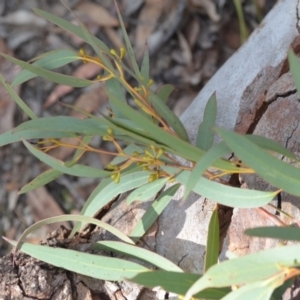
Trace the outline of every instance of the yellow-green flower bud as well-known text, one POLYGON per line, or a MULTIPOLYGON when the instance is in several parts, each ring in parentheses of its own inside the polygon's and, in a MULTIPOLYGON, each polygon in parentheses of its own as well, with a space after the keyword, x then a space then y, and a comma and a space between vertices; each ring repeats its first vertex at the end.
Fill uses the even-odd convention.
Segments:
POLYGON ((134 157, 139 157, 140 155, 140 153, 136 151, 134 151, 133 154, 134 157))
POLYGON ((85 50, 81 48, 79 51, 79 53, 81 56, 85 56, 86 55, 85 50))
POLYGON ((114 135, 113 134, 113 130, 110 128, 108 128, 107 131, 110 136, 114 135))
POLYGON ((157 178, 157 174, 151 174, 148 179, 148 182, 152 182, 156 180, 157 178))
POLYGON ((165 150, 163 148, 159 148, 158 151, 157 157, 159 157, 164 154, 165 150))
POLYGON ((147 150, 145 150, 146 157, 153 158, 153 155, 147 150))
POLYGON ((117 172, 115 177, 114 180, 115 183, 119 183, 120 181, 120 179, 121 175, 119 171, 118 174, 117 172))
POLYGON ((147 84, 149 86, 150 86, 155 82, 151 79, 150 78, 147 84))
POLYGON ((126 54, 126 49, 123 47, 121 47, 120 50, 120 59, 122 59, 126 54))
POLYGON ((107 135, 105 135, 102 137, 103 141, 111 141, 111 137, 107 135))
POLYGON ((118 56, 115 50, 113 49, 110 50, 110 54, 112 54, 114 56, 118 57, 118 56))

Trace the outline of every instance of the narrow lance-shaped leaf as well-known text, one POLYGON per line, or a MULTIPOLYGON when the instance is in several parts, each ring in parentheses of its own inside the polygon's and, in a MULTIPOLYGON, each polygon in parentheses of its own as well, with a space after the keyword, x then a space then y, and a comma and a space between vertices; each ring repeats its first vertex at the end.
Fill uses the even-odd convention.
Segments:
POLYGON ((293 241, 300 241, 300 230, 299 228, 291 227, 257 227, 259 228, 246 229, 245 234, 252 236, 263 237, 270 238, 293 241))
POLYGON ((189 140, 187 133, 182 123, 179 118, 175 115, 173 111, 169 109, 169 107, 154 94, 152 93, 148 96, 147 100, 152 104, 156 111, 168 124, 180 137, 182 139, 185 141, 189 140))
POLYGON ((38 139, 57 138, 70 137, 74 137, 73 133, 64 132, 52 131, 39 131, 37 127, 36 130, 25 130, 21 132, 14 132, 14 129, 8 131, 0 135, 0 147, 9 144, 20 141, 23 139, 29 140, 32 139, 38 139))
MULTIPOLYGON (((90 254, 68 249, 48 247, 48 246, 35 245, 27 243, 22 243, 20 250, 25 253, 37 259, 58 267, 77 273, 102 280, 121 281, 125 278, 132 278, 140 273, 150 270, 142 266, 133 262, 107 256, 103 256, 90 254)), ((9 242, 14 245, 13 241, 9 242)))
POLYGON ((170 84, 166 84, 162 86, 157 92, 157 96, 165 103, 167 103, 168 100, 170 95, 174 89, 174 86, 170 84))
POLYGON ((187 293, 185 299, 188 299, 200 291, 212 287, 225 287, 227 286, 247 284, 267 279, 268 278, 283 275, 287 276, 287 272, 288 268, 292 268, 299 267, 300 263, 300 256, 299 245, 292 245, 294 246, 277 247, 260 252, 225 261, 217 265, 212 266, 198 281, 193 284, 187 293))
MULTIPOLYGON (((87 42, 85 34, 83 32, 82 28, 79 27, 57 16, 50 13, 37 8, 33 8, 33 10, 36 14, 49 21, 70 32, 74 34, 82 39, 87 42)), ((109 52, 109 48, 102 41, 95 37, 93 37, 94 41, 100 48, 103 52, 108 54, 109 52)))
MULTIPOLYGON (((196 193, 219 203, 227 206, 241 208, 251 208, 263 206, 270 202, 278 193, 278 191, 274 192, 269 192, 237 188, 226 185, 213 181, 211 181, 201 176, 193 189, 196 193)), ((181 184, 186 185, 187 182, 190 175, 190 171, 183 171, 176 176, 176 180, 178 180, 181 184)), ((167 171, 166 167, 162 168, 167 171)))
POLYGON ((72 117, 66 116, 57 116, 55 117, 49 117, 41 118, 25 122, 20 125, 13 130, 14 133, 21 133, 28 130, 36 131, 49 132, 49 131, 54 132, 64 132, 72 134, 75 136, 82 135, 91 135, 96 136, 103 135, 107 134, 107 130, 108 126, 106 126, 101 123, 96 119, 80 119, 72 117))
POLYGON ((43 162, 53 168, 59 171, 70 175, 91 178, 97 178, 110 176, 111 172, 98 169, 83 165, 77 164, 73 166, 69 167, 63 162, 50 156, 39 150, 38 150, 29 143, 27 141, 23 140, 23 142, 27 149, 35 156, 43 162))
POLYGON ((297 89, 298 95, 300 95, 300 64, 298 58, 294 53, 292 50, 290 50, 288 56, 289 63, 291 72, 297 89))
POLYGON ((300 196, 300 170, 276 158, 260 148, 250 141, 245 137, 241 135, 224 129, 219 128, 215 130, 224 140, 228 146, 242 161, 251 167, 264 179, 275 186, 282 189, 291 194, 298 196, 300 196))
MULTIPOLYGON (((104 55, 103 50, 99 46, 94 39, 94 37, 88 30, 82 22, 78 19, 77 20, 79 23, 86 41, 87 41, 88 45, 89 43, 93 49, 102 62, 106 67, 108 69, 112 72, 114 73, 114 68, 112 64, 108 58, 104 55)), ((105 75, 108 75, 108 73, 105 73, 105 75)), ((105 71, 108 72, 108 70, 105 71)))
MULTIPOLYGON (((55 50, 44 54, 41 58, 36 60, 32 65, 40 67, 44 69, 50 70, 63 66, 72 62, 78 59, 78 54, 73 51, 64 49, 62 50, 55 50)), ((27 70, 22 70, 14 79, 11 85, 14 86, 21 84, 37 76, 36 74, 31 72, 27 70)))
MULTIPOLYGON (((164 290, 175 293, 180 295, 184 295, 191 285, 199 279, 200 275, 197 274, 161 271, 154 271, 150 272, 146 272, 138 274, 138 275, 130 280, 141 285, 152 288, 154 287, 161 286, 164 290)), ((211 288, 200 292, 194 296, 198 299, 221 299, 232 290, 229 288, 211 288)))
POLYGON ((90 85, 94 82, 89 80, 83 79, 77 77, 65 75, 50 71, 33 65, 26 62, 22 61, 0 52, 0 55, 17 65, 33 73, 50 81, 57 83, 79 88, 81 87, 85 87, 90 85))
POLYGON ((131 232, 130 237, 136 242, 144 235, 153 224, 155 221, 161 214, 165 208, 170 202, 180 186, 180 184, 176 184, 163 191, 147 210, 131 232))
POLYGON ((205 272, 212 266, 218 263, 219 251, 220 247, 219 242, 219 224, 218 211, 218 207, 216 206, 211 216, 208 228, 207 243, 206 248, 205 263, 204 270, 205 272))
POLYGON ((203 116, 203 120, 199 127, 197 135, 196 145, 203 150, 207 150, 212 146, 214 137, 213 126, 215 126, 216 119, 217 113, 217 106, 216 93, 214 93, 210 98, 207 103, 204 112, 203 116))
MULTIPOLYGON (((126 102, 125 93, 124 89, 123 88, 118 80, 114 78, 111 79, 105 82, 105 84, 107 91, 107 95, 110 100, 111 95, 113 95, 119 99, 124 102, 126 102)), ((113 102, 110 101, 110 105, 114 115, 114 117, 119 118, 124 118, 122 111, 121 111, 115 106, 113 102)))
POLYGON ((160 255, 151 251, 144 249, 140 247, 128 244, 125 244, 121 242, 109 241, 103 241, 93 245, 92 249, 97 249, 99 248, 111 252, 115 252, 131 256, 145 261, 155 266, 168 271, 179 272, 183 272, 182 269, 172 262, 160 255))
POLYGON ((260 281, 248 284, 245 285, 234 290, 223 298, 221 299, 224 300, 241 300, 239 299, 248 300, 258 299, 261 300, 270 300, 270 298, 275 288, 280 285, 283 281, 280 281, 276 278, 272 280, 269 279, 264 281, 260 281))
POLYGON ((150 199, 150 198, 154 196, 164 187, 168 180, 168 178, 161 178, 159 179, 152 181, 154 182, 147 183, 134 190, 131 194, 127 197, 126 202, 128 205, 135 201, 146 201, 150 199))
POLYGON ((229 148, 228 148, 224 142, 222 142, 218 144, 209 149, 197 163, 193 169, 191 173, 188 181, 185 188, 185 191, 183 199, 186 199, 191 191, 192 191, 199 180, 199 179, 203 174, 207 168, 208 168, 218 159, 230 152, 229 148))
POLYGON ((135 172, 131 172, 128 174, 121 174, 120 182, 117 184, 109 178, 102 181, 92 193, 85 204, 81 212, 82 215, 90 216, 94 216, 97 212, 112 200, 118 195, 128 191, 144 184, 148 182, 149 172, 143 171, 139 171, 135 170, 135 172))
POLYGON ((118 5, 116 1, 114 1, 120 24, 121 25, 122 35, 125 41, 126 46, 129 57, 134 71, 136 76, 141 79, 141 73, 140 73, 138 65, 135 58, 134 52, 129 39, 124 23, 118 7, 118 5))
POLYGON ((27 105, 18 95, 10 85, 5 82, 5 78, 0 74, 0 81, 8 93, 22 110, 26 115, 32 119, 37 119, 37 117, 34 113, 27 105))
POLYGON ((52 224, 58 222, 71 221, 75 221, 84 222, 96 225, 103 228, 111 233, 123 241, 128 242, 126 243, 134 244, 134 242, 128 237, 120 231, 111 225, 108 224, 104 222, 88 216, 72 215, 62 215, 60 216, 53 217, 45 219, 44 219, 32 225, 23 232, 15 246, 15 252, 18 250, 19 246, 24 239, 31 233, 45 225, 52 224))
MULTIPOLYGON (((18 193, 18 195, 20 195, 28 192, 38 188, 47 184, 55 180, 60 177, 64 173, 54 169, 49 169, 38 176, 21 188, 21 189, 18 193)), ((66 166, 68 166, 68 165, 66 162, 66 166)))
MULTIPOLYGON (((35 178, 30 182, 21 188, 21 189, 18 193, 19 195, 25 193, 26 193, 37 188, 45 185, 60 177, 63 173, 57 170, 53 169, 49 169, 35 178)), ((73 156, 73 160, 69 161, 65 163, 67 167, 69 167, 75 164, 77 160, 77 158, 81 156, 84 151, 84 149, 77 149, 74 154, 73 156)), ((82 139, 82 143, 88 144, 92 138, 93 137, 87 136, 82 139)))
POLYGON ((282 145, 277 142, 273 140, 271 140, 262 136, 255 135, 251 134, 248 134, 244 136, 249 140, 254 143, 258 146, 266 150, 272 151, 283 155, 292 159, 297 160, 297 159, 296 155, 282 145))

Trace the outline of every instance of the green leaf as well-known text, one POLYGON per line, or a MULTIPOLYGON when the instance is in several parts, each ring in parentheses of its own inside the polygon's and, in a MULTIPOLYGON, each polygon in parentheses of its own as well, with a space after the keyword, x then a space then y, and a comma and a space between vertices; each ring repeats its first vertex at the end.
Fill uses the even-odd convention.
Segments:
POLYGON ((134 71, 137 77, 140 78, 141 78, 141 74, 139 70, 139 68, 137 62, 135 58, 134 52, 129 39, 124 23, 116 1, 114 1, 120 24, 121 25, 122 35, 124 39, 129 57, 130 60, 134 71))
MULTIPOLYGON (((253 190, 243 189, 233 187, 226 185, 221 184, 217 182, 211 181, 203 177, 201 177, 193 189, 193 191, 202 196, 210 199, 224 205, 232 207, 243 208, 251 208, 263 206, 270 202, 277 194, 279 192, 265 192, 253 190)), ((181 184, 186 185, 190 175, 190 171, 183 171, 176 176, 176 180, 178 180, 181 184)))
POLYGON ((293 278, 289 278, 291 279, 287 280, 280 286, 275 289, 270 299, 271 300, 276 300, 281 299, 282 296, 287 289, 288 288, 294 283, 294 279, 293 278))
MULTIPOLYGON (((65 30, 70 32, 74 34, 82 39, 86 42, 87 42, 85 33, 83 32, 82 28, 79 27, 57 16, 37 8, 33 8, 33 10, 36 14, 49 21, 57 25, 65 30)), ((102 41, 97 38, 93 36, 93 40, 102 51, 107 54, 109 53, 109 48, 102 41)))
MULTIPOLYGON (((160 286, 166 291, 175 293, 180 295, 184 295, 187 291, 191 285, 199 279, 200 275, 196 274, 161 271, 153 271, 151 272, 146 272, 138 274, 138 275, 130 280, 138 284, 151 288, 158 286, 160 286)), ((220 288, 216 289, 214 288, 212 289, 208 289, 201 292, 196 295, 197 298, 206 299, 220 299, 232 290, 228 288, 220 288)))
POLYGON ((27 149, 35 156, 43 162, 53 168, 59 171, 70 175, 90 178, 94 178, 105 177, 111 175, 111 172, 107 171, 101 170, 87 166, 78 164, 68 167, 64 162, 54 158, 50 156, 39 150, 38 150, 29 143, 27 141, 23 140, 23 142, 27 149))
POLYGON ((218 212, 218 208, 216 207, 213 212, 209 222, 208 231, 207 242, 205 260, 205 264, 204 268, 205 272, 212 266, 218 263, 219 251, 220 247, 219 242, 219 223, 218 212))
POLYGON ((215 91, 208 101, 205 108, 203 116, 203 120, 201 124, 199 125, 196 143, 197 147, 198 147, 203 150, 207 150, 212 146, 214 137, 214 133, 212 129, 215 124, 216 120, 217 112, 217 105, 216 94, 215 91))
MULTIPOLYGON (((112 100, 115 104, 123 113, 128 119, 132 121, 146 133, 148 138, 147 142, 149 146, 149 141, 150 139, 158 145, 165 146, 166 150, 172 153, 192 161, 197 161, 204 155, 204 151, 194 146, 189 143, 170 134, 154 124, 138 112, 127 105, 115 97, 112 97, 111 102, 112 100)), ((239 171, 240 169, 231 163, 224 160, 219 160, 213 164, 213 167, 220 169, 225 170, 239 171)), ((109 122, 113 123, 117 126, 121 127, 121 124, 115 120, 109 120, 109 122)))
POLYGON ((174 113, 159 97, 152 93, 147 97, 147 99, 151 105, 152 104, 156 111, 180 137, 182 139, 185 141, 189 141, 189 139, 186 131, 181 121, 180 120, 174 113))
POLYGON ((300 95, 300 64, 298 58, 294 53, 293 50, 289 50, 288 57, 289 62, 290 70, 292 74, 293 80, 294 78, 295 85, 297 89, 298 95, 300 95))
POLYGON ((260 148, 243 136, 233 132, 219 128, 215 130, 224 140, 228 146, 242 161, 251 167, 265 180, 275 186, 281 188, 292 195, 300 196, 300 170, 274 157, 260 148))
MULTIPOLYGON (((86 41, 87 41, 88 45, 89 43, 93 49, 98 57, 100 58, 101 62, 105 65, 106 69, 104 74, 107 75, 109 74, 109 71, 113 73, 114 73, 114 68, 112 64, 108 58, 104 55, 105 51, 103 54, 103 47, 99 47, 99 43, 96 42, 93 35, 91 34, 85 26, 80 20, 81 19, 77 19, 77 20, 79 23, 86 41)), ((109 54, 108 54, 109 56, 111 55, 109 54)))
POLYGON ((218 159, 225 155, 230 151, 224 142, 221 142, 208 150, 197 163, 191 173, 187 183, 185 187, 185 191, 183 199, 186 199, 191 191, 192 191, 199 180, 199 179, 203 174, 207 168, 208 168, 218 159))
POLYGON ((146 45, 145 49, 142 63, 141 70, 141 77, 145 85, 148 85, 149 79, 149 71, 150 67, 149 54, 148 48, 146 45))
POLYGON ((286 148, 277 142, 273 140, 268 139, 262 136, 254 135, 250 134, 252 135, 245 135, 246 138, 257 145, 258 146, 266 150, 272 151, 283 155, 292 159, 297 160, 297 159, 296 155, 286 148))
MULTIPOLYGON (((122 86, 118 80, 114 78, 111 79, 105 82, 105 83, 107 90, 107 95, 110 100, 111 95, 113 95, 123 102, 126 102, 125 92, 122 86)), ((114 102, 110 102, 110 105, 115 117, 118 118, 124 118, 124 116, 122 112, 112 103, 114 102)))
POLYGON ((293 241, 300 241, 300 230, 299 228, 289 227, 257 227, 259 228, 246 229, 245 234, 252 236, 263 237, 270 238, 293 241))
POLYGON ((46 117, 33 120, 25 122, 20 125, 13 130, 14 133, 20 133, 28 130, 40 132, 62 132, 67 133, 69 137, 70 134, 77 135, 91 135, 95 136, 103 135, 107 134, 108 127, 102 124, 96 119, 80 119, 72 117, 66 116, 56 116, 54 117, 46 117))
POLYGON ((38 176, 30 182, 21 188, 21 189, 18 193, 18 195, 26 193, 37 188, 45 185, 52 181, 57 179, 58 178, 64 173, 53 169, 49 169, 38 176))
POLYGON ((247 26, 245 21, 243 9, 242 4, 239 0, 233 0, 233 1, 238 18, 239 23, 239 27, 240 33, 241 43, 244 43, 247 39, 249 35, 248 32, 247 26))
POLYGON ((136 242, 144 235, 153 224, 157 218, 158 218, 165 208, 170 202, 180 186, 180 184, 176 184, 163 191, 147 210, 131 232, 130 237, 136 242))
POLYGON ((131 244, 135 244, 134 243, 131 239, 114 227, 106 223, 88 216, 72 215, 63 215, 54 217, 44 219, 32 225, 23 232, 15 246, 15 252, 17 251, 21 242, 31 233, 45 225, 46 225, 58 222, 71 221, 76 221, 90 223, 103 228, 111 233, 123 241, 131 244))
POLYGON ((99 248, 103 250, 108 251, 116 252, 122 254, 131 256, 145 261, 159 268, 163 269, 167 271, 179 272, 183 272, 182 269, 172 262, 165 258, 153 252, 133 245, 125 244, 121 242, 109 241, 104 241, 102 242, 98 242, 92 246, 93 249, 97 249, 99 248))
POLYGON ((202 290, 212 287, 223 287, 235 285, 249 284, 253 282, 262 281, 274 276, 279 277, 286 274, 286 268, 298 267, 300 264, 300 248, 298 244, 293 246, 288 246, 269 249, 264 251, 248 255, 220 263, 220 264, 212 266, 189 290, 186 295, 186 299, 202 290))
POLYGON ((174 90, 174 86, 170 84, 166 84, 164 85, 158 90, 157 95, 164 103, 167 103, 168 100, 170 95, 173 91, 174 90))
MULTIPOLYGON (((74 61, 78 60, 78 54, 73 51, 69 50, 56 50, 45 53, 44 53, 42 57, 34 62, 33 65, 36 66, 49 70, 55 69, 70 63, 74 61)), ((22 70, 14 79, 11 85, 14 86, 19 85, 37 76, 36 74, 31 72, 27 70, 22 70)))
POLYGON ((20 132, 15 132, 16 127, 15 129, 10 130, 0 135, 0 147, 8 144, 20 141, 23 139, 29 140, 32 139, 38 139, 57 138, 70 137, 74 137, 74 134, 70 133, 53 131, 54 132, 48 131, 50 132, 44 131, 39 131, 37 127, 35 130, 28 130, 20 132))
POLYGON ((269 300, 273 292, 276 287, 272 285, 272 281, 270 282, 261 281, 248 284, 247 284, 233 291, 223 298, 221 299, 224 300, 241 300, 239 299, 248 300, 258 299, 261 300, 269 300))
POLYGON ((148 182, 149 172, 143 171, 138 171, 136 170, 129 174, 121 175, 120 182, 117 184, 110 179, 112 178, 108 178, 102 181, 91 194, 81 211, 81 215, 91 216, 95 215, 101 209, 118 195, 124 193, 128 191, 136 188, 148 182))
POLYGON ((17 65, 39 76, 48 80, 56 83, 79 88, 81 87, 85 87, 90 85, 94 82, 89 80, 79 78, 77 77, 65 75, 50 71, 33 65, 26 62, 22 61, 0 52, 0 55, 17 65))
POLYGON ((32 119, 36 119, 37 117, 34 113, 27 105, 17 94, 11 86, 5 82, 5 78, 0 74, 0 81, 8 93, 22 110, 26 115, 32 119))
MULTIPOLYGON (((43 186, 56 179, 60 177, 63 173, 59 171, 52 169, 50 169, 45 172, 41 174, 24 186, 22 188, 18 193, 19 195, 35 189, 39 187, 43 186)), ((79 157, 83 154, 84 150, 85 149, 77 149, 74 154, 73 156, 73 160, 66 162, 66 166, 69 167, 75 164, 76 162, 78 157, 79 157)), ((82 143, 88 144, 90 141, 92 137, 87 136, 82 139, 82 143)))
MULTIPOLYGON (((89 254, 67 249, 57 248, 52 248, 47 246, 35 245, 27 243, 23 243, 20 248, 21 251, 37 259, 58 267, 63 268, 69 271, 74 272, 91 277, 103 280, 117 281, 121 281, 125 278, 131 278, 142 272, 148 271, 148 269, 136 263, 112 257, 89 254)), ((15 244, 12 241, 11 244, 15 244)))
POLYGON ((132 192, 130 194, 126 200, 126 202, 129 206, 132 202, 137 201, 146 201, 155 196, 165 185, 168 182, 169 178, 161 178, 149 183, 147 183, 139 187, 132 192))

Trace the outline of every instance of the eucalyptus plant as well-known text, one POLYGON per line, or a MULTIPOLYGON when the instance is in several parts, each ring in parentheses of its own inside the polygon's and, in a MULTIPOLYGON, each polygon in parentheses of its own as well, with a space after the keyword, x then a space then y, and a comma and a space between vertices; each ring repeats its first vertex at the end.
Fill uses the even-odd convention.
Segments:
MULTIPOLYGON (((291 278, 299 275, 300 246, 288 246, 272 249, 218 263, 219 245, 219 234, 217 205, 212 215, 208 232, 204 274, 189 274, 167 259, 137 246, 136 242, 143 236, 170 202, 180 186, 185 185, 184 200, 192 191, 223 205, 241 208, 252 208, 267 205, 281 190, 300 197, 300 169, 276 158, 273 154, 279 153, 298 163, 296 156, 277 142, 256 135, 241 135, 225 129, 216 127, 217 101, 215 93, 208 100, 195 145, 190 144, 187 132, 180 120, 168 107, 166 103, 173 89, 172 85, 165 85, 154 92, 149 72, 149 53, 145 51, 141 66, 137 62, 119 11, 119 18, 126 47, 119 49, 110 49, 98 38, 92 35, 80 21, 78 26, 40 9, 33 9, 36 14, 83 39, 95 52, 89 56, 82 48, 76 52, 69 50, 57 50, 45 53, 28 63, 2 53, 0 55, 23 69, 9 85, 0 74, 0 82, 30 120, 5 133, 0 136, 0 147, 21 140, 29 152, 51 168, 43 173, 19 190, 22 194, 51 182, 63 174, 93 178, 103 178, 87 200, 79 215, 65 215, 40 221, 26 230, 18 241, 9 241, 15 248, 36 258, 71 271, 101 279, 116 281, 126 279, 150 287, 160 285, 166 290, 185 296, 185 298, 228 299, 275 299, 291 282, 291 278), (81 111, 87 118, 81 119, 65 116, 38 118, 14 91, 14 87, 37 76, 61 84, 82 88, 98 82, 104 82, 110 105, 109 115, 96 116, 81 111), (145 261, 162 270, 154 271, 136 262, 70 250, 30 244, 23 242, 27 235, 41 226, 60 221, 78 221, 71 232, 71 237, 78 233, 88 224, 95 224, 114 234, 121 242, 103 241, 96 243, 96 247, 125 254, 145 261), (127 204, 137 200, 144 201, 158 195, 128 237, 112 226, 94 218, 97 213, 118 195, 130 191, 127 204), (81 157, 88 152, 105 153, 89 144, 93 136, 100 136, 115 146, 116 151, 109 153, 115 157, 103 170, 80 164, 81 157), (279 189, 273 192, 244 189, 231 186, 226 178, 232 174, 253 174, 254 172, 279 189), (57 73, 55 69, 75 61, 89 62, 100 66, 103 71, 93 81, 57 73), (50 156, 47 151, 60 147, 73 147, 76 151, 71 160, 64 162, 50 156), (61 142, 66 136, 79 140, 77 146, 61 142), (131 107, 127 102, 129 96, 135 100, 136 108, 131 107), (215 133, 221 137, 221 142, 213 144, 215 133), (30 139, 39 139, 37 146, 31 144, 30 139), (123 62, 126 55, 130 63, 129 67, 123 62)), ((275 231, 270 227, 247 232, 249 234, 299 240, 299 229, 285 228, 275 231)), ((295 55, 290 51, 289 56, 290 67, 298 90, 300 90, 300 65, 295 55)))

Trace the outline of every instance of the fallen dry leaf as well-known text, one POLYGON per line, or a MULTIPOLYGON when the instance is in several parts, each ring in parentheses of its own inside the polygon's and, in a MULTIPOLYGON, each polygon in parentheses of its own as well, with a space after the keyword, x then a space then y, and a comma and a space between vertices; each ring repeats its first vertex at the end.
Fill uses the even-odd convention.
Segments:
MULTIPOLYGON (((101 67, 93 63, 88 62, 90 63, 83 64, 78 67, 72 75, 80 78, 87 79, 93 78, 101 72, 101 67)), ((48 97, 44 104, 43 108, 48 108, 52 105, 58 101, 58 99, 73 91, 75 87, 72 87, 64 85, 58 85, 51 93, 48 97)))
POLYGON ((220 21, 221 17, 217 12, 215 3, 211 0, 193 0, 191 1, 192 5, 196 6, 205 10, 205 11, 209 17, 213 22, 217 22, 220 21))
MULTIPOLYGON (((104 90, 104 86, 101 82, 100 84, 96 84, 90 87, 88 91, 80 96, 75 102, 74 106, 88 113, 92 113, 96 111, 103 105, 107 102, 107 98, 106 94, 104 90)), ((60 160, 64 160, 68 157, 73 153, 74 153, 75 149, 71 147, 60 147, 48 152, 49 154, 56 158, 60 160)), ((65 138, 61 139, 62 144, 63 143, 75 146, 79 144, 79 140, 72 138, 65 138)), ((74 110, 70 115, 77 118, 83 118, 86 116, 78 111, 74 110)))
POLYGON ((115 18, 103 7, 95 3, 87 2, 83 2, 85 3, 80 3, 77 7, 77 11, 81 13, 87 19, 91 22, 92 22, 102 27, 114 27, 119 26, 119 21, 115 18))
POLYGON ((150 35, 147 41, 148 47, 150 54, 153 54, 160 49, 165 42, 167 42, 178 28, 182 19, 183 15, 186 5, 186 0, 179 0, 177 1, 171 1, 171 5, 169 6, 167 11, 162 18, 163 20, 156 31, 150 35))
POLYGON ((5 16, 0 18, 0 23, 2 23, 12 25, 22 26, 26 25, 39 27, 43 27, 47 26, 47 21, 31 12, 26 10, 19 10, 17 11, 9 14, 5 16))
POLYGON ((200 20, 197 18, 192 18, 187 25, 186 30, 185 28, 184 34, 192 50, 195 46, 197 41, 200 34, 201 30, 200 20))
MULTIPOLYGON (((50 194, 45 187, 41 187, 27 193, 27 202, 31 209, 33 218, 35 222, 37 222, 43 219, 64 214, 64 211, 60 207, 55 200, 50 194)), ((48 233, 58 228, 58 224, 57 222, 52 224, 46 225, 48 233)), ((69 228, 68 222, 63 222, 59 224, 63 225, 68 228, 69 228)))
MULTIPOLYGON (((16 106, 15 102, 8 94, 4 87, 0 83, 0 134, 9 130, 13 128, 14 124, 13 119, 16 106)), ((5 77, 6 82, 10 83, 16 75, 20 72, 20 68, 15 66, 15 65, 2 57, 0 57, 0 74, 5 77)), ((0 51, 12 56, 12 52, 8 49, 4 41, 0 38, 0 51)), ((15 90, 18 94, 19 90, 19 86, 15 90)))
POLYGON ((192 53, 189 45, 186 39, 182 33, 180 32, 178 32, 177 35, 178 35, 179 43, 180 46, 182 51, 181 52, 182 58, 183 56, 184 64, 190 66, 192 62, 192 53))
POLYGON ((159 20, 163 13, 167 10, 167 6, 170 6, 171 2, 170 0, 166 1, 156 0, 146 0, 144 5, 139 15, 138 20, 138 25, 136 31, 135 38, 135 42, 134 44, 136 49, 137 57, 141 57, 147 40, 154 31, 157 26, 158 26, 159 20))

